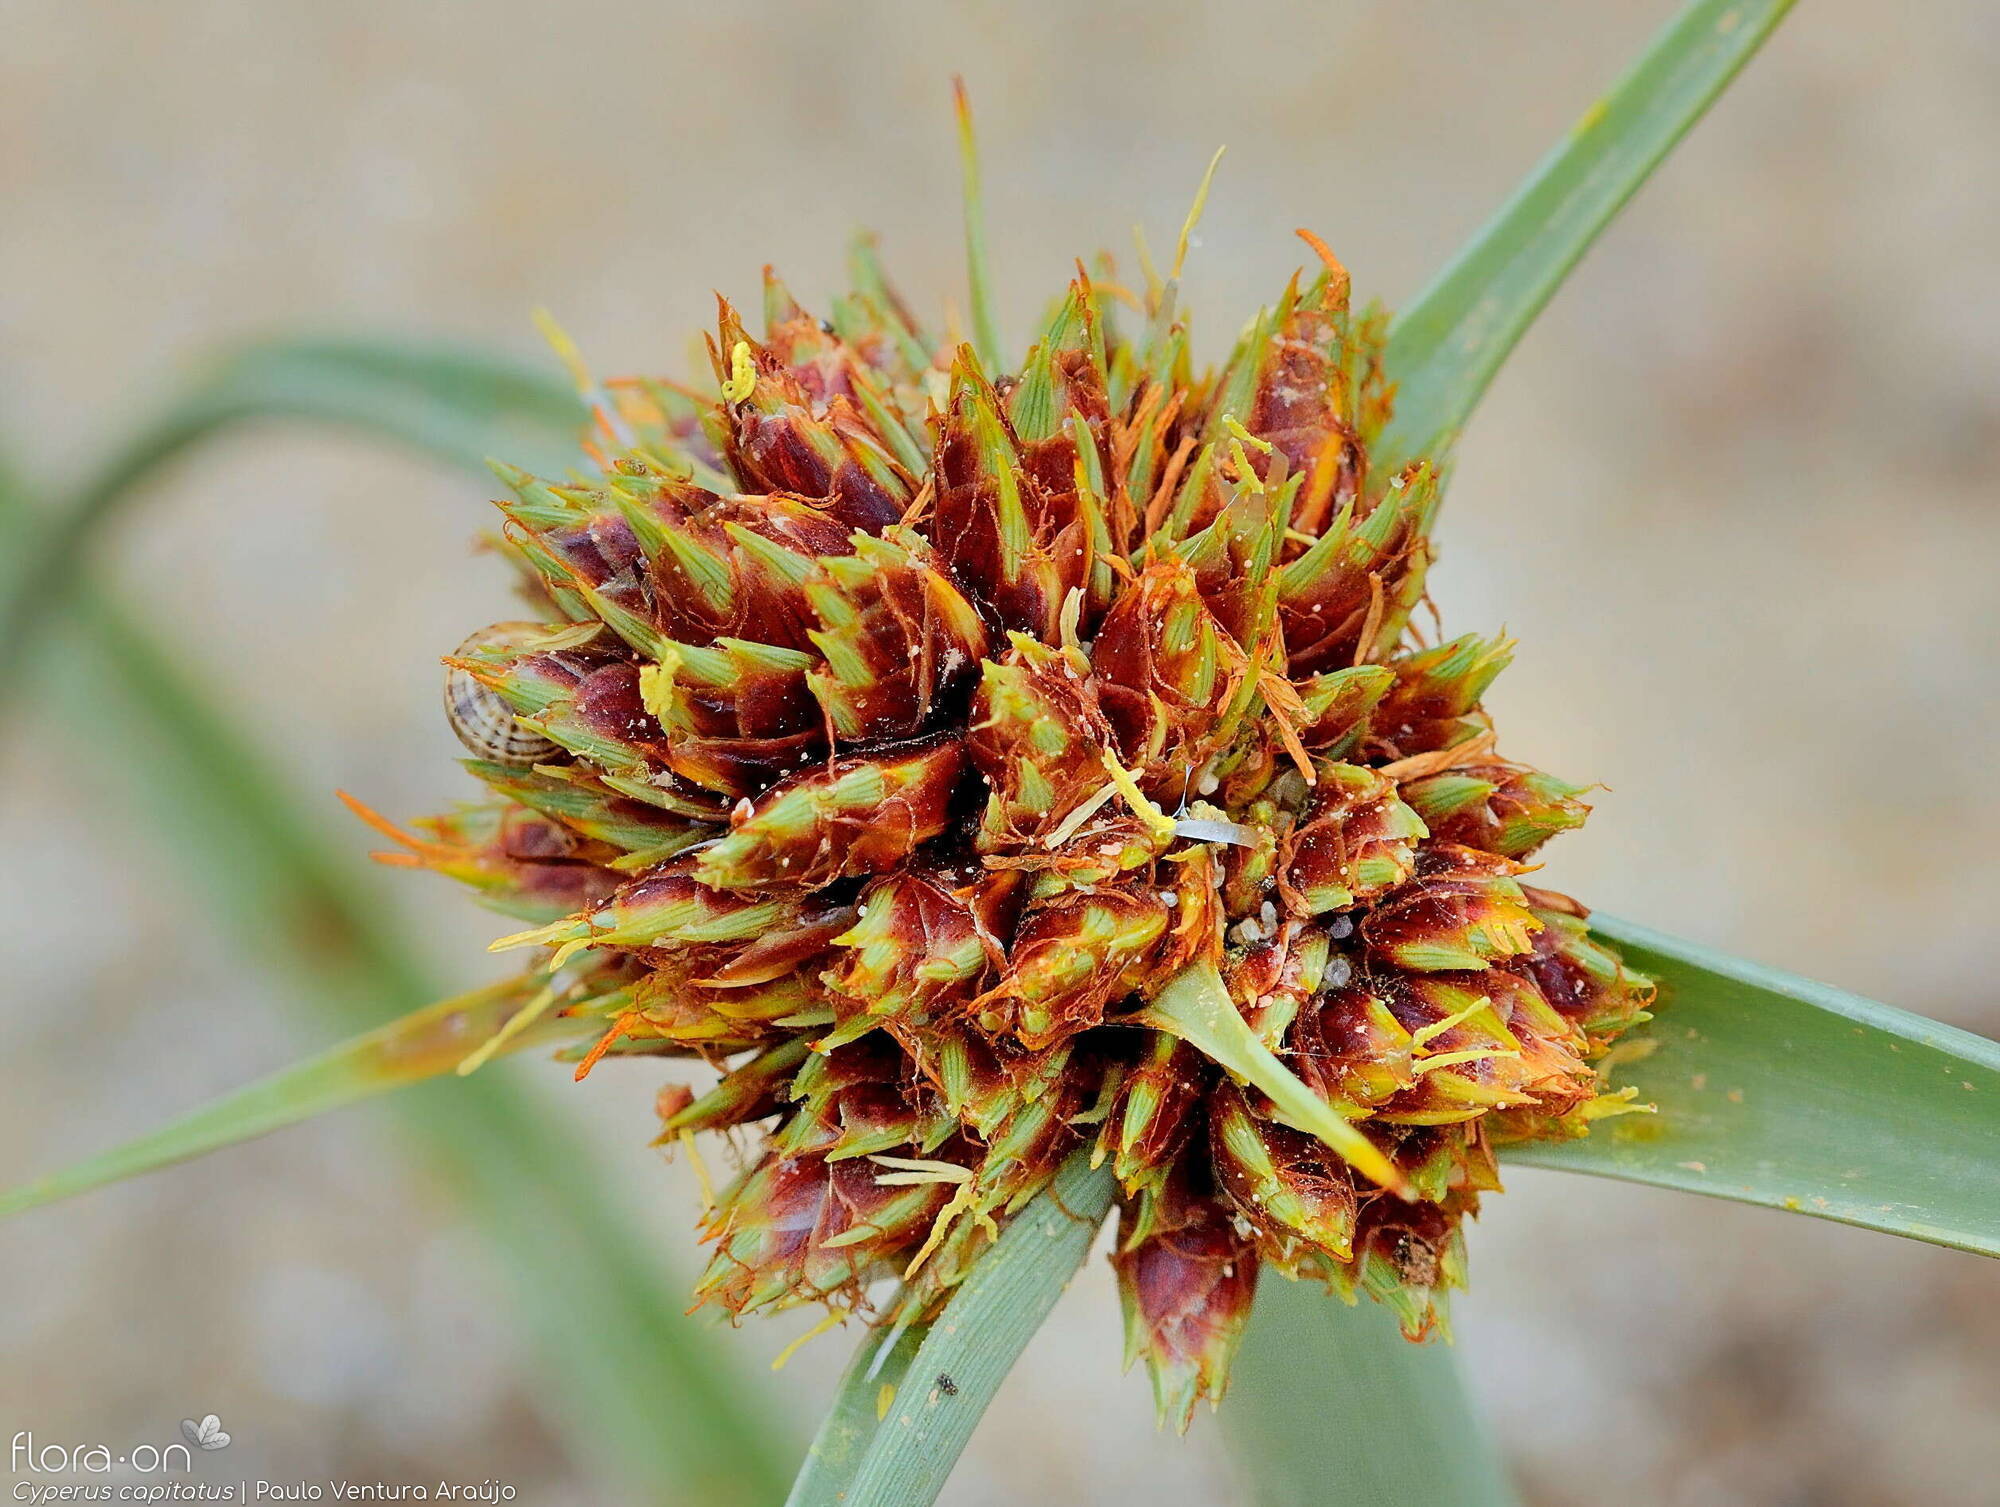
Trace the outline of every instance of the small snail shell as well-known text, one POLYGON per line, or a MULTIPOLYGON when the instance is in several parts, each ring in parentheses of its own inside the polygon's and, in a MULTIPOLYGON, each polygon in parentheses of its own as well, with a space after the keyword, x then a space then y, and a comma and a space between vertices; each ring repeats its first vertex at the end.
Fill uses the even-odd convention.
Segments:
MULTIPOLYGON (((448 665, 444 685, 444 704, 448 723, 463 745, 480 759, 521 769, 563 756, 560 745, 520 724, 503 698, 462 666, 448 665)), ((453 658, 469 658, 482 648, 518 647, 548 635, 548 628, 539 624, 512 622, 492 625, 472 635, 457 648, 453 658)))

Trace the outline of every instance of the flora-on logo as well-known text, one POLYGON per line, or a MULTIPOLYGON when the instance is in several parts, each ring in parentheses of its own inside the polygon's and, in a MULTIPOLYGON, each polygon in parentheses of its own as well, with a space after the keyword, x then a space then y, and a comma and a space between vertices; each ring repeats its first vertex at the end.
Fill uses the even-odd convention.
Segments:
POLYGON ((207 1451, 224 1450, 231 1442, 231 1436, 221 1428, 219 1417, 211 1412, 198 1422, 190 1419, 183 1419, 180 1425, 181 1433, 188 1443, 207 1451))
MULTIPOLYGON (((199 1430, 191 1420, 182 1425, 190 1444, 172 1443, 161 1446, 143 1442, 118 1453, 103 1443, 39 1442, 31 1431, 18 1431, 11 1440, 9 1463, 13 1473, 106 1475, 125 1467, 138 1474, 187 1473, 192 1467, 191 1443, 208 1450, 226 1447, 230 1437, 221 1431, 218 1419, 205 1418, 199 1430), (212 1426, 212 1431, 200 1438, 196 1435, 212 1426)), ((17 1492, 17 1500, 30 1500, 17 1492)))

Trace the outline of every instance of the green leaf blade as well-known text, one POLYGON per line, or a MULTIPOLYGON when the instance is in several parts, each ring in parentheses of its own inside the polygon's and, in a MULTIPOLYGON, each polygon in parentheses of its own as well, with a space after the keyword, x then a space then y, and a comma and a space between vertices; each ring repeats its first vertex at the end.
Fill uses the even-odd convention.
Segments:
POLYGON ((880 1404, 884 1387, 899 1393, 930 1327, 915 1325, 898 1332, 886 1326, 870 1330, 857 1348, 836 1389, 835 1400, 817 1432, 786 1501, 786 1507, 809 1507, 813 1504, 852 1502, 852 1481, 878 1434, 887 1410, 880 1404))
POLYGON ((0 688, 10 682, 35 634, 93 542, 159 469, 213 434, 251 420, 296 419, 339 426, 382 438, 467 469, 480 468, 491 453, 538 459, 571 449, 586 415, 572 390, 540 373, 492 356, 439 343, 300 336, 251 344, 211 362, 195 383, 112 455, 73 495, 45 513, 22 508, 0 577, 0 688))
MULTIPOLYGON (((1 1218, 218 1150, 392 1090, 452 1072, 532 999, 541 979, 523 975, 438 1002, 257 1081, 197 1109, 152 1132, 57 1173, 0 1194, 1 1218)), ((551 1018, 530 1026, 506 1043, 509 1050, 578 1034, 591 1026, 551 1018)))
POLYGON ((2000 1255, 2000 1044, 1842 991, 1726 956, 1629 922, 1597 915, 1592 929, 1617 945, 1630 964, 1662 981, 1662 1001, 1653 1020, 1625 1039, 1650 1045, 1646 1055, 1619 1062, 1611 1078, 1659 1106, 1656 1115, 1624 1115, 1601 1123, 1583 1140, 1506 1148, 1509 1163, 1614 1177, 1796 1212, 1987 1255, 2000 1255))
MULTIPOLYGON (((1082 1262, 1110 1206, 1115 1185, 1109 1168, 1091 1168, 1087 1148, 1071 1155, 1050 1186, 1004 1228, 907 1359, 905 1380, 850 1473, 809 1463, 788 1501, 788 1507, 923 1507, 935 1501, 989 1403, 1082 1262)), ((849 1419, 872 1417, 880 1384, 858 1360, 845 1375, 834 1412, 849 1419)))
POLYGON ((1245 1501, 1260 1507, 1515 1507, 1503 1464, 1465 1388, 1455 1350, 1442 1342, 1410 1343, 1386 1308, 1367 1300, 1351 1308, 1315 1285, 1278 1279, 1262 1282, 1219 1418, 1246 1489, 1245 1501))
POLYGON ((1394 470, 1419 456, 1444 454, 1514 345, 1590 245, 1784 18, 1794 0, 1695 0, 1655 39, 1632 69, 1594 106, 1393 325, 1384 364, 1397 385, 1395 413, 1375 462, 1394 470))

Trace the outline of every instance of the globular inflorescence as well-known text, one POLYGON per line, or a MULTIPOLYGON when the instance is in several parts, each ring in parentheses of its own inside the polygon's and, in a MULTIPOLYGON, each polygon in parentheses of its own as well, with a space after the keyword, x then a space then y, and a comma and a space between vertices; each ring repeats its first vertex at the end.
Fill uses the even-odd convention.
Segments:
POLYGON ((1382 318, 1350 312, 1346 274, 1329 257, 1252 322, 1219 372, 1196 374, 1171 281, 1136 294, 1081 271, 1018 366, 926 332, 885 284, 864 242, 852 291, 817 320, 768 277, 761 339, 723 304, 708 386, 626 381, 600 389, 589 474, 554 482, 508 469, 504 549, 522 566, 535 609, 473 636, 449 661, 448 706, 489 799, 429 822, 412 851, 537 928, 506 941, 540 947, 517 1014, 594 1022, 578 1075, 604 1056, 698 1056, 723 1069, 712 1089, 663 1091, 664 1139, 733 1130, 742 1166, 704 1215, 713 1250, 698 1296, 738 1314, 818 1301, 888 1322, 931 1317, 1005 1223, 1079 1151, 1109 1166, 1120 1193, 1115 1255, 1131 1350, 1151 1367, 1163 1415, 1184 1426, 1196 1399, 1216 1396, 1263 1270, 1387 1302, 1414 1339, 1442 1324, 1444 1291, 1463 1282, 1462 1221, 1498 1183, 1494 1150, 1509 1140, 1571 1136, 1624 1104, 1595 1067, 1618 1032, 1644 1018, 1651 986, 1590 937, 1580 905, 1524 882, 1533 852, 1586 815, 1580 788, 1500 756, 1480 699, 1511 653, 1503 639, 1425 637, 1418 625, 1440 478, 1430 463, 1370 464, 1394 397, 1380 369, 1382 318))

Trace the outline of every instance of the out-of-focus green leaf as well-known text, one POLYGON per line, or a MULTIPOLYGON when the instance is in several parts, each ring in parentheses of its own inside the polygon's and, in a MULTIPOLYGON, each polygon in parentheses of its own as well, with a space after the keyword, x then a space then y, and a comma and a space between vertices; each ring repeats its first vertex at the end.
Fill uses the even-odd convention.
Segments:
POLYGON ((1793 0, 1695 0, 1656 38, 1632 69, 1586 114, 1393 326, 1384 364, 1398 385, 1394 418, 1376 460, 1390 467, 1447 450, 1490 380, 1567 273, 1646 178, 1740 70, 1787 12, 1793 0))
POLYGON ((42 621, 57 603, 91 540, 159 467, 219 429, 248 420, 289 418, 352 427, 467 467, 479 467, 488 455, 573 449, 585 412, 572 390, 540 373, 487 355, 440 345, 360 339, 292 338, 253 344, 214 360, 156 420, 109 456, 82 489, 53 507, 25 510, 0 569, 0 689, 10 682, 42 621))
MULTIPOLYGON (((436 1003, 356 1037, 203 1106, 160 1129, 55 1174, 0 1194, 0 1218, 220 1149, 373 1096, 454 1071, 534 998, 543 979, 539 974, 521 974, 436 1003)), ((525 1026, 502 1050, 512 1050, 600 1030, 602 1023, 549 1017, 525 1026)))
MULTIPOLYGON (((920 1341, 881 1423, 849 1474, 819 1458, 810 1460, 790 1499, 790 1507, 926 1507, 935 1500, 993 1396, 1081 1263, 1111 1203, 1114 1185, 1109 1168, 1091 1169, 1086 1150, 1067 1161, 1050 1186, 1006 1226, 920 1341)), ((834 1412, 860 1424, 857 1439, 876 1410, 880 1381, 859 1364, 849 1367, 834 1412)))
MULTIPOLYGON (((590 1148, 502 1072, 488 1070, 466 1080, 416 1087, 391 1101, 418 1135, 411 1140, 475 1218, 510 1285, 508 1309, 560 1382, 537 1399, 555 1414, 583 1457, 621 1476, 646 1500, 754 1505, 779 1499, 793 1451, 728 1346, 683 1316, 668 1295, 682 1286, 590 1171, 590 1148)), ((34 706, 53 714, 146 819, 197 909, 192 918, 268 968, 337 1027, 361 1031, 440 996, 403 929, 297 806, 254 747, 193 681, 86 581, 70 587, 70 619, 50 635, 34 706)), ((0 546, 22 539, 25 513, 17 490, 0 485, 0 546)))
POLYGON ((1511 1507, 1516 1500, 1502 1464, 1462 1384, 1456 1353, 1442 1342, 1409 1343, 1386 1308, 1365 1300, 1352 1309, 1314 1284, 1269 1278, 1261 1284, 1219 1417, 1245 1488, 1244 1501, 1262 1507, 1511 1507))
POLYGON ((1660 979, 1663 997, 1654 1020, 1625 1038, 1611 1076, 1659 1107, 1654 1115, 1625 1115, 1601 1122, 1585 1140, 1507 1148, 1507 1161, 1643 1182, 1796 1212, 1989 1255, 2000 1254, 2000 1043, 1599 914, 1592 929, 1617 944, 1631 965, 1660 979))

